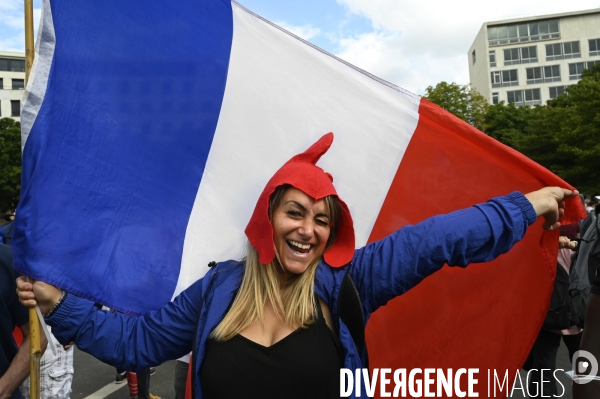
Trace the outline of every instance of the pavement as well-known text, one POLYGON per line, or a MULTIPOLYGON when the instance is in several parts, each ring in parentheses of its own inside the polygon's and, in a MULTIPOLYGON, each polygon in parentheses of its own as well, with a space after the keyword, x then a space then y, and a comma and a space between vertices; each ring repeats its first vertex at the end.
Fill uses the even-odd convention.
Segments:
MULTIPOLYGON (((116 373, 115 368, 100 361, 75 347, 74 352, 74 370, 75 370, 72 387, 71 399, 130 399, 129 391, 127 386, 127 382, 120 384, 114 384, 116 373)), ((164 399, 175 399, 175 392, 173 386, 175 367, 175 361, 170 361, 156 367, 156 373, 151 377, 150 386, 150 393, 158 396, 164 399)))

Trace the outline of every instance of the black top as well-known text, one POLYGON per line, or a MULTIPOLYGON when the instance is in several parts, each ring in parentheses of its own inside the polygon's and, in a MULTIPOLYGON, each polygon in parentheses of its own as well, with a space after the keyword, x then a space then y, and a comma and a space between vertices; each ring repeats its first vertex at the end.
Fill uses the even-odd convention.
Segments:
MULTIPOLYGON (((10 247, 0 243, 0 376, 4 375, 10 364, 16 354, 18 349, 12 334, 14 328, 28 323, 28 310, 18 300, 16 292, 16 281, 17 274, 12 266, 12 251, 10 247)), ((21 398, 20 390, 17 388, 10 399, 21 398)))
POLYGON ((341 347, 338 338, 326 324, 319 305, 317 320, 304 329, 298 329, 269 347, 262 346, 238 334, 228 341, 218 342, 213 339, 207 340, 207 349, 201 372, 202 391, 207 399, 231 398, 290 399, 324 399, 339 398, 339 371, 343 364, 341 347))

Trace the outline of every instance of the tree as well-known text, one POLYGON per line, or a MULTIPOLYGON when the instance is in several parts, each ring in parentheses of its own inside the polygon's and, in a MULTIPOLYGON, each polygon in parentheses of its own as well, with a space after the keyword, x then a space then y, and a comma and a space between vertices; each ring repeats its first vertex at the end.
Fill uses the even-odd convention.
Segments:
POLYGON ((8 118, 2 118, 0 121, 0 211, 13 210, 15 209, 19 200, 20 190, 21 168, 21 134, 20 123, 8 118))
POLYGON ((556 170, 559 175, 582 191, 590 193, 600 192, 600 65, 595 65, 593 69, 585 70, 581 80, 575 85, 567 87, 567 95, 563 95, 548 104, 547 108, 554 113, 551 117, 558 130, 556 139, 560 142, 556 151, 560 157, 568 159, 573 163, 568 168, 556 170))
POLYGON ((483 122, 489 105, 485 98, 474 89, 467 85, 461 85, 442 81, 434 87, 430 86, 426 88, 426 93, 424 97, 450 112, 459 118, 479 129, 483 129, 483 122))
POLYGON ((506 104, 503 101, 498 104, 489 106, 483 122, 483 131, 490 136, 503 143, 515 149, 519 150, 519 143, 528 126, 531 112, 531 107, 516 107, 514 103, 506 104))
POLYGON ((593 69, 584 71, 583 77, 577 84, 568 87, 566 93, 553 100, 548 101, 547 105, 531 107, 526 106, 516 107, 512 104, 506 105, 502 102, 496 105, 490 106, 483 123, 484 130, 487 134, 512 147, 552 171, 584 193, 600 192, 600 65, 596 65, 593 69))

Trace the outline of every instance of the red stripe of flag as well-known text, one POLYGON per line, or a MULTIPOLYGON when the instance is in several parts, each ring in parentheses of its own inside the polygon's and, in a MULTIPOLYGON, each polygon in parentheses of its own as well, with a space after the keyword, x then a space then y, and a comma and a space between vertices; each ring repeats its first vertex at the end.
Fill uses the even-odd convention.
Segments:
MULTIPOLYGON (((409 371, 414 368, 480 368, 477 386, 480 397, 487 397, 487 369, 494 369, 503 374, 508 368, 510 387, 515 376, 515 370, 522 366, 544 320, 552 291, 556 265, 558 232, 543 232, 539 220, 509 253, 487 264, 471 265, 465 269, 445 267, 408 292, 374 313, 367 326, 367 339, 372 367, 405 368, 409 371)), ((547 186, 572 187, 551 172, 517 152, 491 138, 423 98, 419 110, 419 123, 397 172, 368 241, 375 241, 408 224, 414 224, 428 217, 462 208, 517 190, 526 193, 547 186)), ((564 222, 575 222, 586 216, 579 199, 568 200, 564 222)), ((466 378, 462 378, 461 385, 466 389, 466 378)))

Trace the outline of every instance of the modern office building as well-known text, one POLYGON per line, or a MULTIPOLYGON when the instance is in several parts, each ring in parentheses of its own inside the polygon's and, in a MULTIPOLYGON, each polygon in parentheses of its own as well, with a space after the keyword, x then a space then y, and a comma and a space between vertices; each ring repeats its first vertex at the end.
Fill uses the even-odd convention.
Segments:
POLYGON ((7 117, 11 117, 20 122, 20 117, 21 101, 24 93, 25 83, 25 57, 24 53, 6 52, 0 52, 0 118, 7 117))
POLYGON ((484 23, 468 52, 470 80, 471 85, 493 104, 503 101, 520 105, 545 104, 547 100, 555 98, 564 92, 565 87, 577 83, 581 78, 583 70, 600 62, 600 7, 599 9, 490 22, 484 23))

